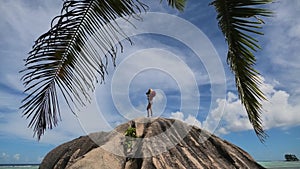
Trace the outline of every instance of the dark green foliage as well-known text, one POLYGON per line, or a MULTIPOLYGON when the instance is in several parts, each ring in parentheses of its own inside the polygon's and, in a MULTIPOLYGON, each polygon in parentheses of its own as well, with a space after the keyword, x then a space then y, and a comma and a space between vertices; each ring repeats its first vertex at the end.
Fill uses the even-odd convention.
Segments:
POLYGON ((130 154, 132 150, 134 142, 135 142, 135 138, 137 137, 136 134, 136 128, 129 126, 125 132, 125 140, 123 144, 124 148, 124 152, 130 154))
MULTIPOLYGON (((186 0, 168 0, 168 2, 169 6, 173 6, 171 7, 178 9, 179 11, 183 11, 186 3, 186 0)), ((161 2, 164 0, 159 1, 161 2)))
POLYGON ((132 127, 128 127, 128 128, 125 132, 125 136, 127 136, 131 137, 136 138, 136 128, 132 127))
POLYGON ((258 86, 260 85, 261 81, 258 71, 254 69, 256 59, 253 53, 258 49, 260 49, 258 42, 252 35, 256 34, 260 35, 264 34, 258 30, 262 28, 261 25, 265 23, 257 17, 262 16, 272 16, 272 11, 262 8, 262 5, 267 4, 272 2, 272 0, 215 0, 210 4, 214 5, 218 14, 217 18, 219 26, 223 33, 228 44, 228 49, 227 60, 229 65, 235 76, 236 85, 238 90, 239 96, 248 114, 249 119, 252 124, 255 131, 261 141, 263 142, 267 136, 263 130, 260 117, 262 110, 261 100, 267 100, 258 86))

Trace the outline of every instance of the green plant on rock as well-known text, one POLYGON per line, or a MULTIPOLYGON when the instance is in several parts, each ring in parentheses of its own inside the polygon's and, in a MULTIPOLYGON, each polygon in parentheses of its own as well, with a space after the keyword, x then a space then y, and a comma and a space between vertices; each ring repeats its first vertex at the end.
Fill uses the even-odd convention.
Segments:
POLYGON ((129 126, 131 127, 127 127, 129 128, 125 131, 125 136, 127 136, 131 137, 136 138, 136 128, 129 126))
POLYGON ((123 144, 124 148, 124 152, 127 154, 128 154, 132 151, 134 140, 137 136, 136 135, 136 128, 135 128, 131 126, 129 126, 125 132, 125 140, 123 144))

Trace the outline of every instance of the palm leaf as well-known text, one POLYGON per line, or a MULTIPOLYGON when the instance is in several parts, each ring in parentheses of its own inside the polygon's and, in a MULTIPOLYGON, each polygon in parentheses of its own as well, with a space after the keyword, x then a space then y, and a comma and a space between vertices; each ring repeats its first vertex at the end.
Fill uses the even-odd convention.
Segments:
MULTIPOLYGON (((170 6, 179 10, 179 11, 183 11, 185 6, 186 0, 168 0, 168 2, 169 6, 170 6)), ((164 0, 159 1, 161 2, 164 0)))
MULTIPOLYGON (((117 18, 123 18, 134 17, 141 12, 146 11, 148 7, 138 0, 65 0, 60 15, 56 17, 52 20, 52 25, 49 31, 39 37, 36 41, 26 60, 25 69, 20 72, 24 73, 22 79, 26 88, 24 92, 29 94, 23 99, 21 109, 23 109, 23 115, 27 118, 31 118, 28 127, 33 128, 34 134, 39 140, 46 130, 56 127, 60 118, 59 99, 59 90, 73 114, 75 109, 86 104, 91 98, 89 93, 95 89, 94 82, 98 81, 96 72, 100 73, 101 82, 104 80, 106 72, 108 61, 111 58, 114 65, 118 48, 122 49, 122 45, 118 37, 122 36, 130 41, 114 21, 117 18), (102 50, 96 50, 96 46, 90 42, 90 39, 96 42, 97 48, 102 50)), ((185 0, 168 0, 170 5, 182 10, 184 5, 185 0)))
POLYGON ((254 67, 256 59, 253 53, 260 48, 256 39, 250 36, 254 34, 263 35, 259 30, 264 22, 257 17, 262 16, 268 17, 272 15, 272 12, 261 7, 264 5, 272 2, 272 0, 215 0, 210 4, 214 5, 218 14, 217 18, 219 26, 223 33, 228 44, 228 49, 227 60, 231 69, 235 75, 235 79, 240 99, 248 114, 248 117, 257 135, 262 143, 266 139, 267 135, 263 129, 261 120, 262 106, 261 101, 267 99, 259 88, 261 82, 258 71, 254 67))

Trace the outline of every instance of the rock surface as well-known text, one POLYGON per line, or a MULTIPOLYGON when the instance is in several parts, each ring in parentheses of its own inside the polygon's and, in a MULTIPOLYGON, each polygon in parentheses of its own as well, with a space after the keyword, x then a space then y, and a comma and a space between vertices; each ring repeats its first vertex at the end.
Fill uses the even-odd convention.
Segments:
POLYGON ((40 169, 48 169, 52 168, 57 169, 65 168, 72 169, 80 169, 84 168, 91 169, 154 169, 158 168, 171 169, 175 168, 182 169, 232 169, 237 168, 262 169, 263 167, 256 163, 250 155, 238 147, 213 135, 206 131, 193 126, 190 126, 178 120, 161 118, 140 118, 116 127, 114 131, 94 133, 87 136, 83 136, 61 145, 49 152, 40 165, 40 169), (136 132, 137 138, 125 137, 125 132, 129 126, 136 128, 136 132))

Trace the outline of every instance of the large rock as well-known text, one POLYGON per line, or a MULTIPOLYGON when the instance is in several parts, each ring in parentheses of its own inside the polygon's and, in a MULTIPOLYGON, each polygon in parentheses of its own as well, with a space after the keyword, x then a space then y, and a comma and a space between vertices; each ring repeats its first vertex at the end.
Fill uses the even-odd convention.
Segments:
POLYGON ((47 155, 40 165, 40 169, 48 169, 53 168, 58 169, 62 168, 75 169, 80 169, 84 168, 89 169, 143 169, 169 168, 192 169, 214 169, 218 168, 223 169, 245 168, 254 169, 264 168, 256 163, 250 155, 238 147, 207 132, 196 127, 188 125, 178 120, 161 118, 140 118, 118 126, 114 131, 108 132, 93 133, 87 136, 80 137, 72 141, 65 143, 51 151, 47 155), (125 137, 126 129, 131 126, 135 127, 137 138, 125 137))

